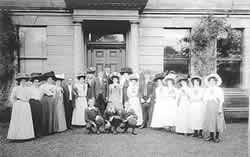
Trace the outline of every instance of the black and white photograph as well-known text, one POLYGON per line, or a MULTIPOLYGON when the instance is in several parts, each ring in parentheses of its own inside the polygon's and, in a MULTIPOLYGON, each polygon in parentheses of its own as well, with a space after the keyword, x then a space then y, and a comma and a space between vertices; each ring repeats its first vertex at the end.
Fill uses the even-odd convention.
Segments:
POLYGON ((249 152, 248 147, 250 126, 248 122, 250 98, 250 0, 244 0, 0 0, 0 157, 248 157, 249 152))

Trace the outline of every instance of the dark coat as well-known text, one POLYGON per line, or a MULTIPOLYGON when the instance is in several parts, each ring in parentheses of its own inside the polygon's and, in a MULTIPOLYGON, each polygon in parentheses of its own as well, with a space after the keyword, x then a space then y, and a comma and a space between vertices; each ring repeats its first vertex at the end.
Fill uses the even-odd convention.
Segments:
MULTIPOLYGON (((70 104, 69 96, 69 92, 68 85, 67 84, 63 86, 63 100, 64 104, 70 105, 68 104, 70 104)), ((77 96, 77 92, 73 85, 72 86, 72 105, 73 109, 75 105, 75 100, 77 96)))

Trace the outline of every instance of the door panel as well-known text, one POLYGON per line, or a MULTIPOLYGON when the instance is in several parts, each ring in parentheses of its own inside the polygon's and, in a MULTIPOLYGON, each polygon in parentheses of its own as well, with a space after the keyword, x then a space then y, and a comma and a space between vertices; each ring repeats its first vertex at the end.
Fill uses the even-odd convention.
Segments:
POLYGON ((111 69, 111 72, 117 71, 116 72, 120 71, 120 68, 124 66, 125 66, 125 50, 123 49, 94 49, 92 50, 93 54, 93 58, 91 60, 91 65, 96 66, 97 72, 102 71, 103 71, 103 69, 106 64, 110 65, 111 69))

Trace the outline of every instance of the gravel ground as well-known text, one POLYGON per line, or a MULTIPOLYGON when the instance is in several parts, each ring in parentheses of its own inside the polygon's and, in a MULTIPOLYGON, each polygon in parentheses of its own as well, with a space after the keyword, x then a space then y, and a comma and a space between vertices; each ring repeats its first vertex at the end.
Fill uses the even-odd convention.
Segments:
POLYGON ((0 149, 0 157, 195 157, 247 157, 248 144, 247 135, 248 123, 234 123, 227 125, 227 129, 223 136, 223 141, 220 143, 205 142, 204 140, 196 138, 182 136, 167 132, 163 130, 141 129, 137 129, 138 135, 124 134, 114 135, 110 134, 92 135, 88 135, 85 129, 76 129, 53 135, 30 141, 14 143, 6 140, 5 138, 7 130, 7 125, 0 125, 0 135, 2 135, 0 149))

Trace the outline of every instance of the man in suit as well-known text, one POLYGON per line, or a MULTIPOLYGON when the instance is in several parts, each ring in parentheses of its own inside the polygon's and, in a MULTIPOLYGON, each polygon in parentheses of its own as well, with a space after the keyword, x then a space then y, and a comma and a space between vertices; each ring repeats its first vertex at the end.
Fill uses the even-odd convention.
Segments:
POLYGON ((99 109, 101 113, 101 115, 103 115, 106 108, 107 103, 106 103, 108 83, 107 80, 106 80, 103 78, 104 74, 103 72, 99 72, 98 74, 98 78, 97 76, 95 84, 96 101, 96 105, 99 109))
POLYGON ((149 71, 145 71, 140 74, 139 83, 140 102, 141 102, 143 114, 143 123, 141 127, 139 128, 143 128, 148 127, 152 117, 153 106, 154 102, 155 92, 155 85, 153 81, 153 77, 151 76, 151 72, 149 71))
POLYGON ((120 75, 121 73, 121 81, 120 83, 122 87, 122 103, 124 108, 126 107, 128 100, 127 91, 129 84, 129 74, 130 76, 133 72, 132 69, 128 67, 123 67, 125 68, 121 68, 120 75))
POLYGON ((88 101, 90 100, 94 100, 92 101, 95 102, 96 95, 95 91, 96 81, 95 73, 96 71, 95 67, 90 67, 87 71, 87 78, 88 86, 87 97, 88 101))
POLYGON ((75 100, 77 96, 77 92, 75 88, 73 86, 73 80, 70 78, 63 87, 63 96, 64 100, 65 114, 66 121, 67 127, 68 129, 72 129, 72 125, 71 123, 72 119, 72 116, 73 110, 75 106, 75 100))

